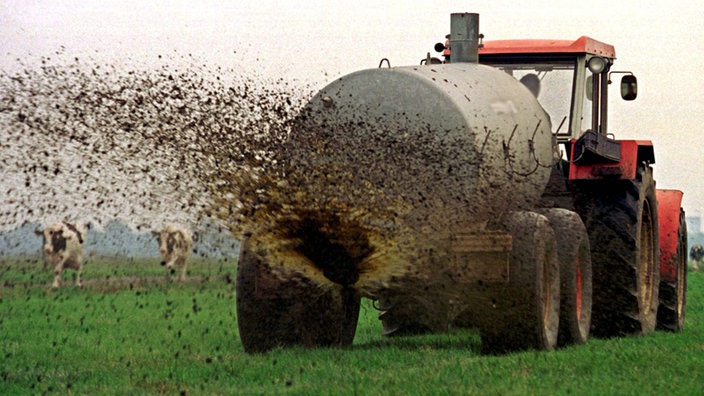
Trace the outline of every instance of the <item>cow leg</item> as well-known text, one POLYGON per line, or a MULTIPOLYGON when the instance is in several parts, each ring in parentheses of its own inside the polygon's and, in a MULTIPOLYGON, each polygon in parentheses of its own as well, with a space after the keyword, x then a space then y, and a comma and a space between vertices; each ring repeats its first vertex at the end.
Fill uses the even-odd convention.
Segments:
POLYGON ((80 288, 81 287, 83 286, 81 278, 82 269, 82 265, 80 264, 79 264, 76 271, 76 286, 80 288))
POLYGON ((174 262, 172 260, 170 261, 165 263, 165 274, 167 281, 171 282, 174 278, 175 270, 174 266, 174 262))
POLYGON ((57 288, 60 287, 61 283, 61 276, 63 268, 63 265, 59 265, 54 268, 54 279, 52 285, 53 288, 57 288))
POLYGON ((187 263, 185 259, 180 259, 179 266, 181 269, 180 275, 179 278, 179 282, 185 282, 186 279, 187 263))

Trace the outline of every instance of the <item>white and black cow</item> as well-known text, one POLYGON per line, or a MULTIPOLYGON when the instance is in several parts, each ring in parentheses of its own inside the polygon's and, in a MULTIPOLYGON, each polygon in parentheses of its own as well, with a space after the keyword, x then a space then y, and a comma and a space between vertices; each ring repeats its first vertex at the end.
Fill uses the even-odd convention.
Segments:
POLYGON ((192 232, 188 229, 169 225, 160 231, 154 233, 158 236, 159 250, 162 257, 161 265, 166 267, 167 275, 174 274, 180 268, 178 280, 182 282, 186 280, 187 260, 191 253, 193 245, 193 239, 192 232))
POLYGON ((43 251, 45 262, 45 266, 53 267, 54 273, 54 280, 52 284, 54 288, 60 287, 61 283, 61 275, 64 269, 72 269, 76 271, 76 286, 82 287, 81 276, 83 261, 84 248, 86 240, 86 231, 82 225, 75 225, 64 222, 59 222, 51 225, 42 231, 38 229, 34 232, 38 235, 43 236, 43 251))

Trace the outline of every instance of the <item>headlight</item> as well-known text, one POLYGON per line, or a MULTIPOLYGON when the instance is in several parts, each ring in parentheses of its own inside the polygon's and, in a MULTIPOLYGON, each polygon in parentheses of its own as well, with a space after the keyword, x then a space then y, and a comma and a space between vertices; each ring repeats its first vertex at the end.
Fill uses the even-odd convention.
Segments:
POLYGON ((591 72, 595 74, 601 73, 606 67, 607 65, 607 61, 605 58, 599 57, 592 57, 588 62, 588 67, 591 72))

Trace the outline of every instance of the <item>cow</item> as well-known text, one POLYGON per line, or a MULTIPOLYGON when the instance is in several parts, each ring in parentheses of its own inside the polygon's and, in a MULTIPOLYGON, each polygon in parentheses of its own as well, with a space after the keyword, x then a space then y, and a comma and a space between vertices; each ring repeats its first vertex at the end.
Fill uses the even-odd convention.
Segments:
POLYGON ((81 275, 83 264, 83 260, 84 248, 86 240, 86 232, 83 226, 79 224, 75 225, 65 222, 59 222, 46 227, 43 231, 38 229, 34 231, 38 235, 43 236, 43 253, 45 261, 45 267, 53 267, 54 273, 53 288, 58 288, 61 284, 61 275, 64 269, 72 269, 76 271, 76 287, 82 287, 81 275))
POLYGON ((696 244, 691 247, 690 252, 690 258, 692 261, 692 269, 697 272, 701 263, 704 258, 704 246, 696 244))
POLYGON ((167 276, 175 274, 178 268, 181 270, 178 279, 181 283, 186 280, 187 262, 192 250, 193 244, 193 238, 192 233, 189 229, 168 225, 160 231, 155 233, 158 239, 159 247, 159 251, 162 258, 161 266, 166 266, 167 276))

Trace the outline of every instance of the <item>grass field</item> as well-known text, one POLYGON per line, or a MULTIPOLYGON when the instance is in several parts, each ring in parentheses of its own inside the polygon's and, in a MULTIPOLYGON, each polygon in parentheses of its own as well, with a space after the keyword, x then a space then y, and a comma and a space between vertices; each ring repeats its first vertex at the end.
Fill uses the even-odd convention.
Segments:
POLYGON ((370 301, 364 301, 354 346, 344 349, 278 349, 264 355, 244 355, 238 336, 235 308, 235 262, 199 260, 192 263, 187 284, 167 283, 157 259, 90 259, 84 271, 85 288, 71 287, 71 272, 66 277, 67 286, 59 290, 49 290, 52 275, 34 259, 0 259, 0 395, 56 393, 61 394, 250 394, 439 395, 448 394, 527 395, 565 394, 612 395, 702 395, 704 384, 704 273, 689 273, 688 307, 685 330, 678 334, 659 332, 642 338, 591 339, 587 345, 550 352, 529 352, 500 356, 480 356, 478 335, 467 329, 446 334, 390 339, 382 337, 377 314, 370 301))

